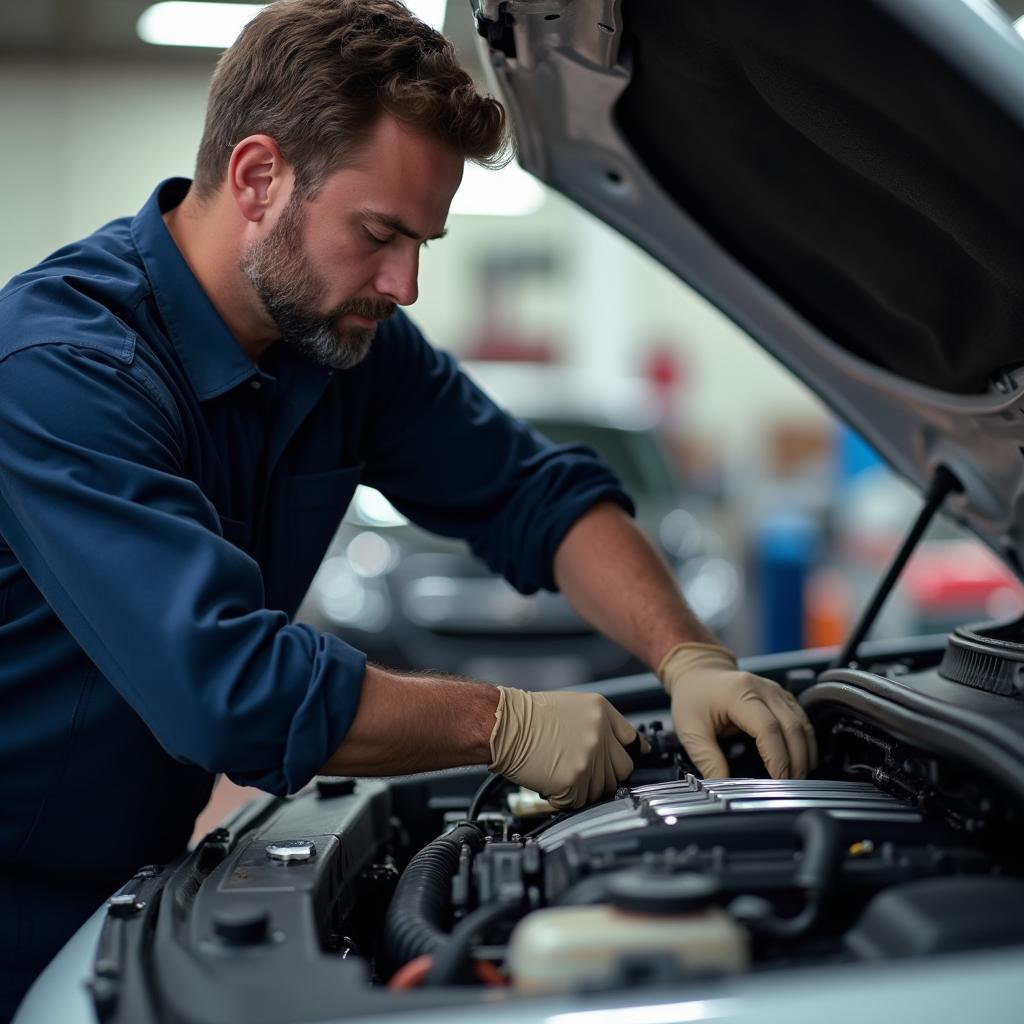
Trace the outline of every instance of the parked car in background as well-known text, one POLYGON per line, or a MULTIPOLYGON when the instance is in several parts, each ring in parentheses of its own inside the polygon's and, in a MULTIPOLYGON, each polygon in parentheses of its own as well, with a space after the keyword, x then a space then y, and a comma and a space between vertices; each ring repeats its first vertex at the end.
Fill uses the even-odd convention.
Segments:
MULTIPOLYGON (((465 543, 429 534, 404 518, 379 491, 360 485, 305 600, 299 616, 321 628, 333 631, 376 661, 395 667, 446 671, 534 689, 569 685, 643 669, 628 652, 588 627, 559 593, 520 594, 473 556, 465 543)), ((615 471, 637 505, 637 521, 662 551, 696 613, 716 631, 728 632, 740 590, 737 568, 722 554, 722 540, 711 527, 705 497, 687 493, 660 432, 659 415, 645 379, 596 377, 568 367, 534 363, 466 363, 465 369, 498 403, 532 424, 556 444, 582 442, 597 450, 615 471)))

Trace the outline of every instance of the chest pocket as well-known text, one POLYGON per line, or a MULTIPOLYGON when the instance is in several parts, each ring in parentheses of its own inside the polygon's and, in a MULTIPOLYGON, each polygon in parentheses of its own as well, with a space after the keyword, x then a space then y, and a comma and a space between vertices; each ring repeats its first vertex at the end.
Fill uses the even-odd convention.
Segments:
POLYGON ((363 473, 363 463, 319 473, 293 476, 286 483, 286 496, 289 563, 287 571, 289 593, 285 596, 282 605, 290 610, 296 608, 311 581, 344 514, 363 473))

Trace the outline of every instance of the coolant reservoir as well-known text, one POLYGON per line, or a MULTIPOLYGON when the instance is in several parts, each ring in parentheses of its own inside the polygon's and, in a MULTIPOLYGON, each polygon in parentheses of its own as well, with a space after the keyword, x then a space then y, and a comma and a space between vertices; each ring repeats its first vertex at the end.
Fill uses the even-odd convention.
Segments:
POLYGON ((667 956, 674 959, 683 973, 733 973, 745 971, 749 962, 748 933, 714 902, 718 887, 710 877, 694 874, 664 875, 640 869, 619 872, 608 880, 610 903, 590 906, 567 906, 539 910, 527 916, 512 933, 506 964, 517 988, 530 992, 557 992, 608 984, 625 961, 663 960, 667 956))

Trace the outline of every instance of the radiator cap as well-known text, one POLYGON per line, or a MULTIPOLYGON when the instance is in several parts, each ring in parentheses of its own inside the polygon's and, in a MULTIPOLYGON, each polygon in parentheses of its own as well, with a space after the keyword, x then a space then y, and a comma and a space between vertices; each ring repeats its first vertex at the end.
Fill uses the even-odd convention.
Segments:
POLYGON ((617 872, 607 880, 608 902, 617 909, 641 914, 668 915, 690 913, 704 909, 717 902, 720 890, 717 881, 708 875, 693 873, 670 874, 650 868, 637 868, 617 872))

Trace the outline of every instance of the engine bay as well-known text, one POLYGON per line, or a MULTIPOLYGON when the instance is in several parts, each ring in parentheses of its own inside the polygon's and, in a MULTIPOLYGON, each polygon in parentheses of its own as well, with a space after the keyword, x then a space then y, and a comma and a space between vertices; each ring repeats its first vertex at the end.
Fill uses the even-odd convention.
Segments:
MULTIPOLYGON (((963 727, 956 757, 935 751, 894 708, 900 702, 884 688, 899 686, 916 700, 934 686, 940 653, 817 674, 802 697, 818 733, 823 762, 810 780, 771 780, 742 736, 729 749, 731 779, 701 780, 673 733, 652 717, 631 716, 651 744, 627 784, 608 800, 574 812, 554 812, 543 800, 474 768, 383 780, 321 778, 296 797, 261 799, 209 834, 181 864, 143 869, 111 902, 94 967, 93 998, 103 1020, 320 1020, 552 995, 611 994, 665 985, 681 990, 709 979, 740 978, 813 966, 865 964, 1024 944, 1024 870, 1019 848, 1021 796, 984 756, 982 740, 963 727), (860 692, 885 703, 891 718, 855 698, 860 692)), ((972 691, 972 699, 1003 701, 1003 726, 1020 710, 1017 698, 972 691)), ((790 672, 793 687, 808 676, 790 672)))

